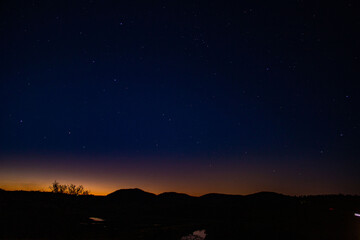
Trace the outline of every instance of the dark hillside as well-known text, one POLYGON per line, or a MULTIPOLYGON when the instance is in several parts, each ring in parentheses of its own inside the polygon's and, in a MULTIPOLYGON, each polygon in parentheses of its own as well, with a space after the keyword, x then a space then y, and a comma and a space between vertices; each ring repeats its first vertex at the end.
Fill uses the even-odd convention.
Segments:
POLYGON ((117 190, 107 196, 75 196, 42 192, 8 191, 0 191, 0 239, 158 239, 178 239, 196 230, 205 229, 207 234, 206 239, 327 239, 359 239, 360 218, 353 215, 360 211, 360 196, 331 195, 325 196, 291 197, 275 193, 263 192, 246 196, 219 194, 209 194, 199 197, 193 197, 188 195, 171 192, 157 195, 137 189, 117 190))

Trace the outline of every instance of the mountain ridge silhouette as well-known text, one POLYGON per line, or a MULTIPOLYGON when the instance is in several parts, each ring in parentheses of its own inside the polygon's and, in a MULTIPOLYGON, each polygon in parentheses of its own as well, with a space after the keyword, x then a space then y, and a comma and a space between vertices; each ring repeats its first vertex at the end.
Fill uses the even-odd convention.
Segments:
POLYGON ((137 188, 131 189, 120 189, 105 196, 77 196, 66 194, 35 191, 0 191, 0 239, 124 239, 143 240, 154 239, 159 240, 180 239, 196 230, 205 229, 209 239, 282 239, 356 239, 359 220, 354 214, 360 207, 360 196, 342 195, 306 196, 289 196, 272 192, 262 192, 246 195, 236 195, 211 193, 196 197, 181 193, 167 192, 156 195, 137 188), (103 219, 95 223, 93 219, 103 219))
POLYGON ((245 195, 237 194, 215 193, 209 193, 202 195, 198 196, 194 196, 184 193, 177 192, 173 191, 156 194, 143 190, 139 188, 127 188, 123 189, 119 189, 112 192, 104 196, 109 197, 113 197, 121 195, 125 195, 129 194, 135 195, 139 195, 159 197, 172 197, 193 198, 211 198, 224 197, 228 198, 235 197, 237 198, 242 197, 249 197, 270 196, 277 196, 281 197, 285 196, 292 197, 289 195, 268 191, 262 191, 250 194, 245 195))

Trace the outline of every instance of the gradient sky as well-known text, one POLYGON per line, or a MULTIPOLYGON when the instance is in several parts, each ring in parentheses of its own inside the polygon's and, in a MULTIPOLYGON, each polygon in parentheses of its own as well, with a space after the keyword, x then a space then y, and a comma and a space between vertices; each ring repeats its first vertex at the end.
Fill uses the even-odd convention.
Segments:
POLYGON ((61 183, 81 184, 96 194, 106 194, 118 189, 138 187, 151 192, 177 191, 197 195, 213 192, 245 194, 261 191, 274 191, 291 195, 337 193, 360 194, 360 116, 359 112, 360 46, 360 18, 357 1, 270 1, 127 1, 8 1, 0 2, 0 188, 8 189, 45 190, 55 179, 61 183))

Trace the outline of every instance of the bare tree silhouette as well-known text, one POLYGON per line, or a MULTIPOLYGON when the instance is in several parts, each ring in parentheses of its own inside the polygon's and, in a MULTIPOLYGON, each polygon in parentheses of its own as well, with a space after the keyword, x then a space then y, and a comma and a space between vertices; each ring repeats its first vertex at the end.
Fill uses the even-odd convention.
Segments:
POLYGON ((71 184, 67 186, 68 192, 70 195, 79 195, 77 194, 76 193, 76 185, 72 184, 71 184))
POLYGON ((60 186, 59 188, 59 186, 60 184, 55 180, 49 188, 50 188, 51 192, 55 193, 59 193, 60 186))
POLYGON ((60 193, 72 195, 78 196, 79 195, 89 195, 89 190, 87 190, 81 185, 77 186, 73 184, 67 185, 62 185, 60 184, 55 180, 49 187, 52 193, 60 193))

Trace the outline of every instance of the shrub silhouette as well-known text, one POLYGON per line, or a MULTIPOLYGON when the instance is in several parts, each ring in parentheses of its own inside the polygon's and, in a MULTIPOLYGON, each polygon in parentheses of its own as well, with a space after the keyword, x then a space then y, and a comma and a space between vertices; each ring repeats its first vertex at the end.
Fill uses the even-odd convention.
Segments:
POLYGON ((76 185, 72 184, 68 185, 68 186, 67 190, 68 188, 68 193, 72 195, 76 195, 76 185))
POLYGON ((89 195, 89 191, 85 189, 82 185, 77 186, 73 184, 67 185, 62 185, 55 180, 49 188, 50 188, 51 192, 55 193, 59 193, 73 195, 77 196, 80 195, 89 195))

